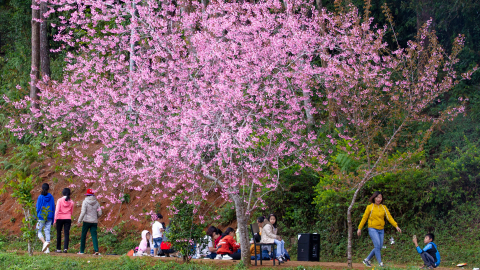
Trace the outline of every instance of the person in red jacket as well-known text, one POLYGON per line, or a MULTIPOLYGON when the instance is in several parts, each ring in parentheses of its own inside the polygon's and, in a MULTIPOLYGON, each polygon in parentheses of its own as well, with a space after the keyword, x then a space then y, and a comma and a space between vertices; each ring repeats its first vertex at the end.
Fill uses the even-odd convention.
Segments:
MULTIPOLYGON (((221 239, 218 244, 217 254, 219 254, 223 260, 240 260, 241 258, 241 253, 236 251, 240 249, 240 244, 236 242, 234 238, 235 236, 235 231, 232 227, 228 227, 223 235, 224 235, 221 239)), ((218 257, 214 259, 220 259, 220 257, 216 256, 218 257)))

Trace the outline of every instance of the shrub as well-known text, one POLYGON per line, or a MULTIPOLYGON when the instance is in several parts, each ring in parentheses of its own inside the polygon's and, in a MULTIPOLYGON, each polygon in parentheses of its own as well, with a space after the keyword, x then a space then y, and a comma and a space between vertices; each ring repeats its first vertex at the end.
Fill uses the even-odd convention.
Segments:
POLYGON ((191 257, 195 252, 195 245, 201 245, 206 243, 205 238, 205 233, 202 226, 196 223, 196 218, 198 217, 198 213, 196 210, 195 205, 189 203, 177 197, 172 202, 170 209, 174 214, 170 222, 169 227, 166 233, 166 236, 172 244, 173 248, 181 253, 184 261, 189 261, 191 257))

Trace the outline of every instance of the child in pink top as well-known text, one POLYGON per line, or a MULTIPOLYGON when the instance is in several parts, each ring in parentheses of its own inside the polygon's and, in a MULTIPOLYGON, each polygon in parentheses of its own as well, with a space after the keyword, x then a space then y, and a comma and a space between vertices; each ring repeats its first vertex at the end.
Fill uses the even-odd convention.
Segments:
POLYGON ((71 218, 73 211, 74 202, 70 198, 71 192, 69 188, 64 188, 62 192, 63 197, 57 200, 57 205, 55 211, 54 224, 56 224, 57 236, 57 248, 56 252, 61 254, 61 238, 62 228, 66 229, 64 230, 64 248, 63 252, 67 253, 69 241, 69 233, 71 226, 71 218))

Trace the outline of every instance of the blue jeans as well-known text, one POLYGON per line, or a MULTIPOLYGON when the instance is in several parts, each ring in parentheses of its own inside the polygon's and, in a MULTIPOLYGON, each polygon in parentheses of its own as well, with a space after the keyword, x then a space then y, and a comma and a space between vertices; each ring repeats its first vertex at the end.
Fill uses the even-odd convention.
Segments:
POLYGON ((212 259, 216 259, 215 258, 217 255, 217 253, 210 253, 210 254, 205 257, 207 258, 212 259))
POLYGON ((37 230, 37 236, 40 238, 44 238, 45 240, 46 242, 50 242, 50 234, 52 223, 54 221, 48 220, 45 223, 45 220, 38 220, 36 228, 37 230), (43 237, 42 230, 43 229, 45 234, 45 238, 43 237))
POLYGON ((426 252, 424 252, 420 254, 423 261, 424 261, 424 265, 434 267, 435 269, 436 265, 435 267, 435 261, 433 257, 429 254, 426 252))
POLYGON ((382 263, 381 256, 381 250, 383 245, 384 235, 384 230, 379 230, 372 228, 368 228, 368 231, 374 245, 374 248, 369 255, 368 254, 367 260, 371 260, 372 259, 374 255, 377 259, 378 263, 382 263))
POLYGON ((277 257, 282 256, 285 254, 284 249, 285 251, 284 247, 284 243, 286 243, 282 240, 280 241, 276 239, 275 238, 274 242, 276 245, 277 246, 276 251, 276 255, 277 257))
MULTIPOLYGON (((159 249, 162 242, 162 237, 157 237, 159 238, 153 238, 153 243, 154 247, 152 248, 156 248, 159 249)), ((157 255, 156 253, 155 255, 157 255)))

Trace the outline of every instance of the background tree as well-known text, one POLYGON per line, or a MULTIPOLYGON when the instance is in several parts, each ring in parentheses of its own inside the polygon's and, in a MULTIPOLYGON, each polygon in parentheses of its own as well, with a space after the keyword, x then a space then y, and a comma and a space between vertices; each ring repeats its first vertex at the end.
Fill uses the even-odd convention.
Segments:
POLYGON ((42 79, 46 79, 46 77, 51 77, 50 64, 49 46, 48 31, 48 22, 45 16, 47 13, 47 1, 43 1, 39 3, 40 9, 40 27, 39 25, 40 31, 40 42, 39 49, 41 68, 41 75, 42 79))
POLYGON ((30 77, 31 75, 30 92, 30 98, 32 101, 32 106, 35 108, 39 108, 37 103, 38 95, 37 83, 40 76, 40 6, 36 0, 33 0, 32 4, 31 37, 31 49, 32 55, 31 60, 32 58, 31 70, 30 77))
MULTIPOLYGON (((425 112, 444 94, 453 89, 460 79, 468 79, 476 68, 460 76, 455 70, 454 65, 459 61, 458 56, 463 47, 463 37, 458 37, 450 55, 445 54, 433 32, 428 30, 431 21, 419 30, 419 41, 409 41, 407 49, 398 48, 394 51, 389 51, 387 43, 382 43, 386 29, 374 33, 365 26, 371 22, 367 21, 357 25, 355 35, 369 41, 364 43, 360 40, 337 45, 336 56, 343 60, 336 62, 329 61, 330 76, 326 78, 325 86, 330 86, 333 91, 327 94, 332 96, 325 102, 332 102, 336 109, 330 113, 338 138, 343 141, 336 159, 339 166, 333 171, 337 180, 353 190, 353 197, 347 211, 348 235, 347 257, 349 266, 352 267, 352 239, 353 235, 352 210, 359 192, 366 182, 379 175, 418 164, 418 156, 435 127, 447 119, 451 119, 465 110, 463 106, 449 108, 430 116, 425 112), (413 133, 408 129, 419 124, 422 128, 413 133)), ((385 13, 389 16, 389 9, 385 5, 385 13)), ((337 144, 336 140, 332 137, 332 144, 337 144)), ((355 40, 355 36, 348 39, 355 40)))
MULTIPOLYGON (((457 76, 447 64, 447 73, 440 76, 436 67, 418 76, 404 67, 406 63, 414 65, 422 46, 408 42, 405 50, 389 50, 394 44, 385 42, 386 28, 377 30, 368 19, 364 23, 356 10, 345 8, 337 14, 311 12, 311 4, 268 1, 263 5, 223 3, 210 5, 204 10, 193 4, 188 14, 170 2, 147 1, 138 6, 138 18, 132 17, 129 2, 118 6, 97 1, 89 5, 75 5, 76 15, 62 20, 57 40, 79 49, 68 55, 64 81, 54 81, 52 86, 42 86, 44 103, 36 113, 46 128, 43 132, 51 132, 56 136, 69 132, 75 134, 70 145, 79 141, 82 148, 100 140, 104 146, 91 157, 86 157, 77 150, 68 151, 67 142, 59 147, 65 154, 76 155, 78 163, 74 171, 88 183, 95 182, 114 193, 118 186, 139 189, 151 185, 154 195, 180 189, 205 195, 216 191, 235 203, 242 245, 246 244, 246 216, 277 186, 280 175, 285 171, 294 174, 306 166, 314 168, 317 175, 325 162, 324 150, 343 152, 339 160, 357 160, 364 166, 354 167, 353 176, 338 174, 341 182, 354 185, 369 171, 375 173, 402 166, 416 157, 412 154, 396 155, 392 145, 399 148, 400 143, 388 140, 402 134, 408 124, 434 121, 441 114, 430 116, 420 114, 441 93, 445 94, 455 83, 448 80, 457 76), (136 65, 135 73, 131 74, 127 67, 133 51, 136 65), (420 78, 429 78, 420 86, 420 78), (138 35, 131 37, 132 28, 138 35), (369 155, 361 151, 368 147, 369 155), (80 36, 72 29, 80 29, 80 36), (126 78, 134 77, 133 84, 126 78)), ((22 127, 15 130, 20 136, 31 131, 22 127)), ((105 196, 113 202, 118 202, 118 195, 105 196)), ((421 134, 427 133, 431 124, 426 123, 421 134)), ((63 8, 70 8, 67 3, 60 3, 63 8)), ((442 61, 436 54, 432 61, 442 61)), ((454 58, 444 63, 455 63, 454 58)))

